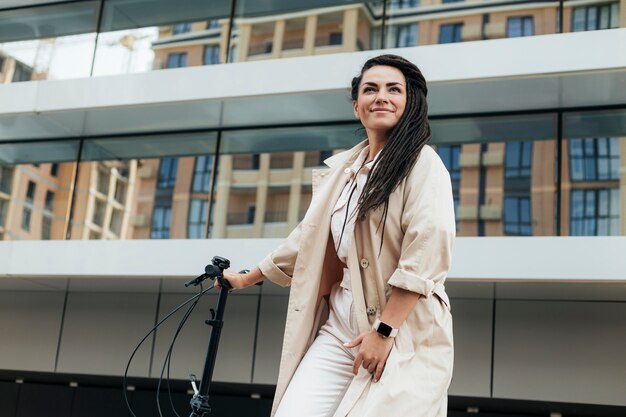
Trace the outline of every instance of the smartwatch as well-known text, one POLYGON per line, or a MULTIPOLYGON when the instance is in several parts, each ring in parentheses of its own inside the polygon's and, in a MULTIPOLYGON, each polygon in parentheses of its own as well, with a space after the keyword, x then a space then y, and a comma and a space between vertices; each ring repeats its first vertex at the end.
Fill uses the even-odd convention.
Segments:
POLYGON ((395 329, 391 326, 381 321, 379 320, 381 319, 377 319, 374 323, 372 328, 381 335, 386 338, 389 337, 394 337, 398 334, 398 329, 395 329))

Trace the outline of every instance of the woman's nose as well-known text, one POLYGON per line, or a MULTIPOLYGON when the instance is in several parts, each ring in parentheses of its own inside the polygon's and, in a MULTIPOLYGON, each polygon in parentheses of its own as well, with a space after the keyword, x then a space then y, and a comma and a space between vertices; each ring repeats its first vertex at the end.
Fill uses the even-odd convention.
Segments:
POLYGON ((388 100, 385 92, 384 92, 381 91, 377 93, 375 101, 376 103, 383 102, 387 102, 388 100))

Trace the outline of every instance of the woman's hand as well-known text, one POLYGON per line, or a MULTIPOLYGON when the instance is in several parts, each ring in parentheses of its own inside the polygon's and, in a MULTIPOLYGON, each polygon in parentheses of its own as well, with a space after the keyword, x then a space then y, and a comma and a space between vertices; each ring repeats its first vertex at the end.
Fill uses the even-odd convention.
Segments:
MULTIPOLYGON (((258 266, 249 272, 244 274, 225 271, 223 273, 224 278, 230 283, 231 287, 228 292, 230 292, 236 289, 241 289, 246 288, 255 284, 265 279, 261 271, 258 266)), ((218 281, 215 280, 214 288, 220 289, 221 287, 218 281)))
MULTIPOLYGON (((237 273, 225 271, 223 273, 223 277, 227 280, 231 287, 228 292, 231 292, 236 289, 242 289, 252 285, 254 284, 249 282, 246 278, 246 274, 237 273)), ((214 284, 215 289, 220 289, 221 286, 216 278, 214 284)))
POLYGON ((343 345, 347 347, 352 348, 361 345, 359 352, 354 361, 353 370, 354 375, 357 375, 359 366, 362 364, 363 368, 367 370, 370 374, 374 374, 374 382, 378 381, 383 373, 386 361, 393 345, 394 338, 390 337, 385 338, 373 329, 360 335, 352 341, 343 345))

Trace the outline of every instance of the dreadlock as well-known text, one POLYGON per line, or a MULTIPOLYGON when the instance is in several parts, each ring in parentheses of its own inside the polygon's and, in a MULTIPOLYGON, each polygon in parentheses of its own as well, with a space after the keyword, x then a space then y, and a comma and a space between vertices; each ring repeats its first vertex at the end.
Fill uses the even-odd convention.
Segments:
POLYGON ((388 140, 379 155, 371 170, 357 204, 357 220, 363 220, 368 212, 383 205, 382 230, 383 235, 388 210, 389 196, 408 175, 415 163, 423 146, 431 139, 431 129, 427 119, 427 112, 428 108, 426 100, 427 90, 426 82, 420 70, 411 62, 397 55, 386 54, 372 58, 365 62, 359 75, 353 78, 351 85, 351 100, 357 100, 360 85, 364 73, 372 67, 381 65, 395 67, 402 72, 406 80, 406 88, 407 98, 405 110, 398 122, 391 132, 388 140))

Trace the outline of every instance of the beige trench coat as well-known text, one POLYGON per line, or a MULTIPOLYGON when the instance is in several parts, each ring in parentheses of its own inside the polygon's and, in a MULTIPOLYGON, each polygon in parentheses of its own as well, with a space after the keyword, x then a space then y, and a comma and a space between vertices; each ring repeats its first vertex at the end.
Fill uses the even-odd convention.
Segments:
MULTIPOLYGON (((440 158, 430 146, 424 146, 416 163, 408 176, 390 196, 383 247, 379 257, 381 230, 378 226, 383 212, 382 207, 369 213, 364 221, 357 221, 348 259, 355 310, 359 333, 369 330, 376 318, 382 312, 394 286, 422 294, 414 308, 400 328, 389 355, 384 372, 379 382, 372 382, 370 374, 361 367, 357 376, 353 379, 334 417, 355 416, 363 417, 398 416, 441 417, 447 416, 447 390, 451 380, 453 364, 452 320, 449 301, 443 285, 450 265, 455 229, 455 225, 450 177, 440 158)), ((364 141, 347 151, 335 155, 325 161, 330 168, 313 174, 314 193, 311 204, 303 220, 281 245, 259 264, 262 273, 270 280, 282 286, 291 286, 278 382, 272 412, 273 416, 295 371, 317 332, 328 316, 327 297, 333 284, 342 278, 342 270, 334 250, 330 229, 331 212, 349 175, 346 171, 368 142, 364 141)))

